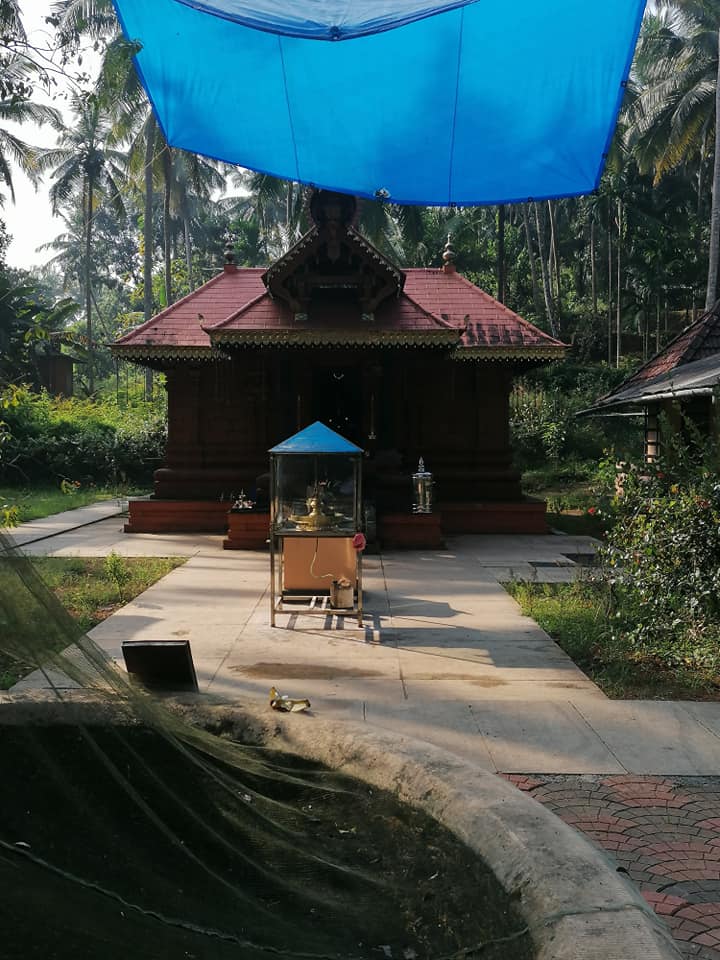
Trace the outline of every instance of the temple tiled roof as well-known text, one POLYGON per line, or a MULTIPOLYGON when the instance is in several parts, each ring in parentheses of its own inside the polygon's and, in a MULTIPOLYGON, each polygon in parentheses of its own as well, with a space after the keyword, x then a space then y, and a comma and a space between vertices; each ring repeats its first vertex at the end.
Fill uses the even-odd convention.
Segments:
POLYGON ((562 344, 524 319, 458 273, 434 269, 406 269, 405 291, 434 313, 442 316, 455 325, 462 328, 461 348, 475 352, 483 350, 509 348, 544 350, 561 354, 564 348, 562 344))
POLYGON ((239 268, 229 263, 223 271, 185 297, 166 308, 148 321, 135 328, 115 342, 112 347, 121 357, 129 350, 141 350, 147 346, 164 350, 170 349, 211 351, 210 340, 202 325, 216 323, 224 319, 237 308, 238 303, 246 303, 265 290, 262 279, 264 268, 239 268))
POLYGON ((313 306, 311 314, 293 313, 284 301, 272 297, 265 287, 262 268, 240 268, 228 264, 221 274, 121 338, 112 346, 115 355, 137 361, 154 358, 211 357, 230 344, 343 345, 357 344, 421 346, 456 346, 457 358, 551 359, 562 355, 564 346, 485 293, 452 269, 409 269, 404 272, 404 291, 383 301, 372 314, 363 314, 357 302, 313 306))
POLYGON ((389 343, 412 340, 428 345, 434 342, 452 343, 457 340, 460 330, 457 326, 425 309, 414 298, 402 293, 383 302, 372 315, 364 314, 357 302, 344 304, 340 315, 336 304, 319 304, 313 308, 312 315, 294 314, 287 305, 266 294, 257 297, 224 321, 205 328, 214 344, 284 342, 289 344, 338 345, 365 342, 389 343))

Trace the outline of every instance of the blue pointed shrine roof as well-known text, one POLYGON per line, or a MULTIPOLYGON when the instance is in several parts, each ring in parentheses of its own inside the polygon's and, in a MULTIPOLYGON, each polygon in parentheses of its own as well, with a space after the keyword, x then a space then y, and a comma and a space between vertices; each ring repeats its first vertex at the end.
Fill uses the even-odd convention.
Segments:
POLYGON ((135 62, 169 145, 302 183, 402 204, 469 205, 519 202, 586 193, 598 186, 627 81, 646 0, 542 0, 193 0, 114 0, 125 37, 139 46, 135 62))
POLYGON ((317 421, 306 428, 272 448, 269 452, 273 454, 310 454, 314 455, 327 454, 336 454, 355 455, 362 454, 363 450, 318 420, 317 421))

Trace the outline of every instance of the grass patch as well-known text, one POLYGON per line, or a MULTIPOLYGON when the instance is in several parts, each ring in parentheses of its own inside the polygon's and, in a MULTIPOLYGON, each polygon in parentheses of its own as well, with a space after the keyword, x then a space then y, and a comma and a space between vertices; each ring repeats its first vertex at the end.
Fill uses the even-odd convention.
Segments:
POLYGON ((584 511, 578 510, 568 510, 560 512, 553 512, 549 510, 547 514, 547 521, 550 528, 572 536, 590 536, 601 540, 605 533, 605 521, 596 515, 591 515, 584 511))
POLYGON ((570 584, 540 584, 516 582, 505 586, 520 605, 524 614, 532 617, 609 697, 620 699, 671 699, 720 700, 720 678, 716 671, 695 665, 687 668, 680 666, 670 667, 655 658, 644 656, 631 646, 613 638, 609 627, 606 589, 602 585, 585 582, 570 584))
POLYGON ((111 554, 105 558, 20 558, 0 561, 0 629, 7 631, 8 647, 0 650, 0 689, 7 689, 37 666, 32 657, 23 658, 23 651, 37 649, 40 644, 50 651, 61 650, 70 642, 91 629, 175 568, 183 564, 187 558, 124 558, 111 554), (36 589, 35 576, 40 578, 73 621, 47 603, 42 588, 36 589))
POLYGON ((522 486, 525 493, 535 498, 546 500, 548 507, 547 521, 550 527, 570 535, 602 538, 606 524, 599 516, 588 514, 588 508, 596 508, 598 499, 597 486, 597 463, 571 462, 564 466, 546 467, 523 472, 522 486))
POLYGON ((17 508, 17 522, 26 522, 45 517, 58 513, 86 506, 94 502, 110 500, 131 495, 139 495, 148 491, 133 487, 97 487, 93 485, 77 486, 70 484, 63 489, 57 486, 44 486, 22 487, 0 486, 0 511, 4 505, 17 508))
POLYGON ((525 470, 522 475, 522 487, 524 492, 534 497, 560 501, 563 508, 580 508, 592 505, 594 497, 593 490, 597 473, 597 461, 570 461, 566 463, 525 470))

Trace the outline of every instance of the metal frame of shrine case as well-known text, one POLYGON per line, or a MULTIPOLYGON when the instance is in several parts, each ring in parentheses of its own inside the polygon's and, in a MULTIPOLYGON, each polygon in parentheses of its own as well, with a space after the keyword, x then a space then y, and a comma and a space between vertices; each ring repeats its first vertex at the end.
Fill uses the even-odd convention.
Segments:
POLYGON ((290 612, 282 606, 289 601, 311 600, 311 608, 300 611, 296 606, 294 612, 327 614, 331 612, 356 616, 362 624, 361 551, 352 551, 356 556, 353 590, 357 588, 357 602, 340 609, 314 605, 313 594, 320 596, 331 592, 330 584, 320 572, 313 572, 313 564, 321 553, 320 541, 334 538, 350 540, 362 529, 362 450, 319 422, 314 424, 270 450, 270 535, 271 557, 271 621, 274 626, 275 612, 290 612), (299 538, 316 540, 317 544, 311 554, 309 590, 286 590, 285 574, 286 552, 284 540, 299 538))

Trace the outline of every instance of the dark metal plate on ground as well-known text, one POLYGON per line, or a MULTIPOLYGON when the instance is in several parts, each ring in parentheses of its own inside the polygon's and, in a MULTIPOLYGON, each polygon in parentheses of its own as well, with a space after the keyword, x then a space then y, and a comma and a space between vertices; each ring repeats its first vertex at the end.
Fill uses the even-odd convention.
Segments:
POLYGON ((198 686, 189 640, 139 640, 122 642, 122 650, 128 674, 148 688, 162 690, 197 690, 198 686))

